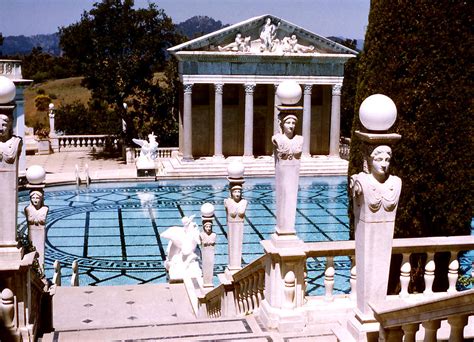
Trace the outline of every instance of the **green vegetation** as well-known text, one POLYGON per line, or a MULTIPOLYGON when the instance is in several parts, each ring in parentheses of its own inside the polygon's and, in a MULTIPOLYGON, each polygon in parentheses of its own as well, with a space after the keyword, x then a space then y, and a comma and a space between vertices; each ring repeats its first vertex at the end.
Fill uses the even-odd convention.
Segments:
MULTIPOLYGON (((473 125, 472 78, 472 20, 473 2, 444 0, 440 1, 422 0, 411 2, 372 0, 364 50, 360 58, 356 101, 355 108, 367 97, 376 93, 382 93, 392 98, 398 107, 398 120, 392 130, 402 135, 402 141, 395 146, 391 170, 404 181, 397 217, 396 232, 397 237, 433 236, 469 234, 473 208, 472 162, 474 158, 472 144, 473 125)), ((359 142, 353 139, 349 174, 361 171, 361 156, 359 142)), ((353 131, 362 127, 355 115, 353 131)))
MULTIPOLYGON (((176 138, 172 143, 177 144, 177 118, 173 109, 175 102, 168 99, 175 99, 171 94, 175 93, 172 71, 176 72, 174 65, 168 66, 166 73, 172 76, 165 87, 154 81, 154 72, 166 70, 166 49, 182 40, 181 36, 177 34, 170 18, 153 4, 149 4, 148 9, 133 9, 134 0, 113 0, 105 2, 95 3, 93 8, 88 12, 84 12, 79 22, 60 29, 60 43, 65 55, 83 76, 82 84, 90 90, 94 104, 100 103, 105 111, 96 115, 103 119, 109 115, 109 109, 126 122, 127 131, 124 137, 128 143, 134 137, 144 137, 152 131, 159 137, 172 133, 176 138), (123 106, 123 102, 128 104, 127 111, 123 106)), ((162 147, 164 142, 160 140, 162 147)))

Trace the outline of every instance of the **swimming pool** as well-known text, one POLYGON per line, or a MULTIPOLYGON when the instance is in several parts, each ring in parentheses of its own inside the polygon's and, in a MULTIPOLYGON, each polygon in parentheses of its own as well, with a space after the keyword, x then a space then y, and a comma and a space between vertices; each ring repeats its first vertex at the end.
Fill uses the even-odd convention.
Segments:
MULTIPOLYGON (((78 260, 80 273, 80 285, 119 285, 166 282, 166 275, 163 264, 168 240, 160 238, 160 234, 170 226, 181 225, 181 216, 196 215, 195 222, 201 225, 200 206, 208 201, 215 206, 215 219, 213 229, 217 236, 215 268, 215 274, 222 273, 227 265, 227 247, 226 218, 223 200, 229 196, 227 179, 212 180, 195 180, 161 181, 150 183, 114 183, 92 184, 89 188, 63 187, 45 188, 45 204, 50 207, 46 229, 45 271, 48 278, 52 278, 54 261, 59 260, 62 266, 62 283, 68 286, 72 260, 78 260)), ((347 211, 347 177, 302 177, 300 181, 296 225, 297 235, 306 242, 344 240, 350 238, 347 211)), ((259 241, 269 238, 274 231, 275 217, 274 179, 246 179, 243 190, 243 196, 249 202, 246 214, 243 253, 243 264, 249 263, 264 252, 259 241)), ((314 294, 321 293, 325 266, 323 260, 308 259, 308 292, 314 294)), ((350 260, 345 257, 336 259, 337 269, 335 292, 348 292, 350 260)), ((26 222, 22 212, 29 201, 28 192, 24 191, 19 193, 19 231, 26 232, 26 222)))

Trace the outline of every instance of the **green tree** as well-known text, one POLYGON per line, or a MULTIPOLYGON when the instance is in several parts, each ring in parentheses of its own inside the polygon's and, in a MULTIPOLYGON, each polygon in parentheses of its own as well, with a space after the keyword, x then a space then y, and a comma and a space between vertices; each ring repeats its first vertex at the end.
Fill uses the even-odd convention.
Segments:
MULTIPOLYGON (((164 93, 158 90, 159 86, 153 79, 154 73, 164 67, 167 54, 166 49, 175 44, 181 37, 175 33, 175 28, 170 18, 151 2, 146 9, 134 9, 134 0, 110 0, 94 4, 93 9, 88 12, 84 12, 79 22, 60 29, 60 43, 65 55, 74 61, 84 78, 83 84, 92 91, 92 97, 108 103, 127 122, 127 141, 140 134, 145 128, 140 120, 133 120, 133 114, 138 113, 138 108, 131 108, 127 112, 123 107, 123 103, 144 103, 148 101, 142 96, 149 96, 151 88, 157 90, 159 95, 164 93)), ((153 114, 149 105, 147 113, 141 113, 142 117, 152 118, 153 114)), ((161 107, 161 109, 168 112, 167 108, 161 107)), ((154 132, 158 135, 162 132, 154 132)))
MULTIPOLYGON (((457 0, 430 0, 406 1, 372 0, 363 54, 360 59, 355 109, 367 97, 376 93, 382 93, 392 98, 398 107, 398 119, 392 130, 402 135, 402 140, 393 148, 392 172, 402 178, 403 185, 396 222, 396 235, 400 237, 429 236, 469 234, 473 210, 473 187, 472 176, 473 144, 472 135, 473 131, 472 72, 473 49, 472 22, 473 2, 457 0)), ((350 168, 349 175, 361 171, 360 142, 352 138, 350 168)), ((357 115, 355 115, 353 129, 362 129, 357 115)))

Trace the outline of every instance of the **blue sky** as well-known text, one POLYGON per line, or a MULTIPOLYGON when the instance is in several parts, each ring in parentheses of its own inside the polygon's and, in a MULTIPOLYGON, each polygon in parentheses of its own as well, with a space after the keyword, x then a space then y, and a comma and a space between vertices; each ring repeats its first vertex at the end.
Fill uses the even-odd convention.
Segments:
MULTIPOLYGON (((364 38, 367 23, 370 4, 370 0, 159 0, 135 0, 135 6, 146 7, 148 2, 154 2, 170 16, 176 24, 196 15, 207 15, 226 24, 233 24, 252 17, 265 14, 272 14, 323 36, 340 36, 359 39, 364 38)), ((60 26, 67 26, 75 22, 79 21, 82 13, 91 9, 94 2, 100 0, 0 0, 0 31, 4 36, 15 35, 28 35, 55 33, 60 26)))

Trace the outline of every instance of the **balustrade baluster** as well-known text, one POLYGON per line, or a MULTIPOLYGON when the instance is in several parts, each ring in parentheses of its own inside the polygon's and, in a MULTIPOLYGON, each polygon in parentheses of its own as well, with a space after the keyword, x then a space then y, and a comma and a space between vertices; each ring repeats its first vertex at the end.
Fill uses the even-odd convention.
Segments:
POLYGON ((449 265, 448 276, 449 287, 447 291, 449 293, 453 293, 457 292, 456 288, 456 284, 458 277, 459 263, 457 259, 457 255, 454 253, 452 253, 452 260, 449 265))
POLYGON ((242 282, 238 282, 236 285, 236 301, 237 299, 239 313, 245 313, 244 308, 243 299, 243 295, 242 282))
POLYGON ((264 291, 265 277, 265 273, 263 269, 261 269, 258 273, 259 280, 258 283, 258 288, 259 302, 261 303, 264 298, 264 291))
POLYGON ((255 310, 259 307, 260 303, 258 297, 258 273, 253 273, 252 278, 252 293, 253 305, 253 310, 255 310))
POLYGON ((295 305, 294 301, 295 297, 295 275, 292 271, 288 271, 284 278, 284 297, 283 308, 289 309, 293 309, 295 305))
POLYGON ((0 312, 2 313, 3 317, 3 323, 6 328, 10 330, 13 330, 15 326, 14 321, 15 316, 14 303, 14 295, 12 291, 8 288, 6 288, 2 290, 1 295, 1 301, 0 312))
POLYGON ((351 289, 350 296, 351 300, 355 300, 356 299, 357 287, 357 270, 355 262, 355 257, 351 257, 352 265, 350 272, 350 283, 351 289))
POLYGON ((419 323, 414 323, 412 324, 407 324, 402 326, 402 327, 404 334, 404 342, 415 342, 416 340, 416 334, 419 329, 419 323))
POLYGON ((405 298, 409 296, 408 287, 409 287, 410 279, 411 268, 410 259, 410 254, 408 253, 404 253, 403 256, 402 265, 400 269, 400 281, 401 289, 399 295, 401 298, 405 298))
POLYGON ((464 338, 464 327, 467 325, 468 321, 468 316, 466 315, 458 316, 452 316, 448 317, 448 322, 451 328, 449 340, 451 342, 460 342, 465 341, 464 338))
POLYGON ((436 341, 437 331, 439 329, 440 325, 440 320, 430 320, 432 321, 428 321, 422 322, 422 326, 424 327, 425 331, 424 342, 429 342, 436 341))
POLYGON ((335 273, 334 264, 334 258, 332 257, 327 257, 326 264, 325 276, 324 280, 325 290, 325 300, 328 301, 333 301, 334 299, 333 293, 334 283, 334 277, 335 273))
POLYGON ((71 286, 79 286, 79 280, 78 265, 78 261, 76 260, 74 260, 72 264, 72 269, 71 282, 71 286))
POLYGON ((399 342, 403 340, 403 331, 401 327, 395 327, 391 328, 380 328, 379 335, 380 333, 379 341, 392 342, 399 342))
POLYGON ((243 280, 244 286, 244 292, 243 290, 244 295, 243 299, 244 309, 244 313, 246 313, 250 311, 250 302, 251 304, 249 293, 249 280, 248 278, 244 278, 243 280))
POLYGON ((425 295, 429 295, 433 294, 432 286, 433 286, 434 279, 435 265, 434 256, 434 252, 428 252, 427 254, 427 258, 425 268, 424 277, 425 285, 425 289, 423 293, 425 295))
POLYGON ((54 268, 54 273, 52 281, 52 283, 56 285, 57 286, 61 286, 61 266, 59 261, 57 260, 56 259, 53 266, 54 268))

